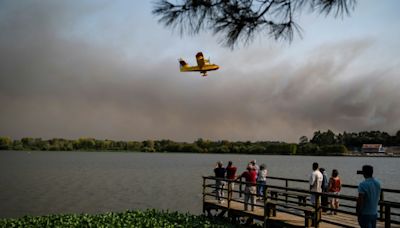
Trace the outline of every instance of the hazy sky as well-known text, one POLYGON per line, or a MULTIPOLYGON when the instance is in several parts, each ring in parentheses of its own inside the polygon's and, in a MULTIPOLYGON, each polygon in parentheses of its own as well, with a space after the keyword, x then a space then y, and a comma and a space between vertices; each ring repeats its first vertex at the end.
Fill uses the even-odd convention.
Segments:
POLYGON ((314 131, 330 129, 337 133, 345 131, 381 130, 393 134, 400 129, 400 13, 400 0, 360 0, 352 16, 336 19, 317 14, 311 15, 304 13, 298 21, 303 29, 302 38, 298 37, 290 44, 269 39, 261 34, 250 45, 233 50, 220 46, 218 42, 222 37, 213 37, 209 31, 196 36, 184 36, 163 27, 151 13, 153 1, 75 0, 22 1, 0 0, 0 135, 7 136, 17 139, 25 136, 47 138, 60 137, 74 139, 81 137, 122 140, 167 139, 190 142, 198 138, 217 140, 277 140, 297 143, 300 136, 307 135, 310 139, 314 131), (203 78, 197 73, 179 73, 177 58, 181 57, 194 64, 196 51, 201 51, 222 68, 203 78))

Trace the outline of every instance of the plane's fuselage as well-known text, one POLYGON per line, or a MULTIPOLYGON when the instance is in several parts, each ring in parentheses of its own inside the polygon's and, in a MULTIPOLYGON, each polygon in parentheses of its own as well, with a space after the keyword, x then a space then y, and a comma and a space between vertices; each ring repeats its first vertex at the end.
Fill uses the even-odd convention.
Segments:
POLYGON ((219 66, 215 64, 206 64, 208 65, 198 66, 181 66, 180 69, 181 72, 194 71, 202 72, 203 71, 211 71, 218 70, 219 68, 219 66))
POLYGON ((219 66, 215 64, 210 64, 209 60, 204 58, 203 54, 200 52, 199 51, 196 55, 197 66, 191 66, 184 61, 183 59, 179 59, 180 67, 180 71, 183 72, 199 72, 203 75, 201 76, 207 76, 207 71, 211 71, 218 70, 219 68, 219 66))

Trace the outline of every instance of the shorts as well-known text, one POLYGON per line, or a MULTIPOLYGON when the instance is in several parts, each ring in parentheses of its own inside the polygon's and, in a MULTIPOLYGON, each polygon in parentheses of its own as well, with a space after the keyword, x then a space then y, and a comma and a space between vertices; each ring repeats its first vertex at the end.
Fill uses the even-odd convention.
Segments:
MULTIPOLYGON (((338 203, 339 202, 339 198, 334 197, 330 197, 328 198, 330 202, 334 203, 338 203)), ((341 193, 337 192, 328 192, 331 194, 335 195, 339 195, 341 193)))

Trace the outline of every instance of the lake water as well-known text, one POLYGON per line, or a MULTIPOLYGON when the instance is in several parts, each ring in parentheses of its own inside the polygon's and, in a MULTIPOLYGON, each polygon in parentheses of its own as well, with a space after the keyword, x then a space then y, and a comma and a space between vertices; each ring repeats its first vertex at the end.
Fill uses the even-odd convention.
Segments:
MULTIPOLYGON (((258 164, 266 163, 270 176, 304 179, 308 179, 311 170, 311 165, 315 161, 328 170, 328 177, 333 168, 338 168, 342 183, 356 185, 364 178, 355 172, 365 164, 370 164, 374 166, 374 176, 380 180, 383 188, 389 188, 400 189, 400 174, 399 170, 400 158, 386 157, 335 157, 289 156, 243 155, 159 153, 89 152, 42 152, 0 151, 0 218, 9 217, 20 217, 26 215, 41 215, 59 213, 98 213, 111 211, 118 212, 130 209, 142 209, 153 208, 200 214, 202 199, 202 182, 201 175, 212 175, 216 160, 222 160, 225 164, 231 159, 237 167, 239 175, 244 169, 249 160, 256 159, 258 164)), ((390 199, 396 201, 400 199, 390 199)))

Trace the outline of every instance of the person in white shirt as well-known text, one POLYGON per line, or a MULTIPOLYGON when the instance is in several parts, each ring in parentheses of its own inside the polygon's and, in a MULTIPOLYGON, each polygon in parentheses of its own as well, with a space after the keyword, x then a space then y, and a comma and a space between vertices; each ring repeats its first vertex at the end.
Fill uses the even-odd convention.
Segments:
MULTIPOLYGON (((317 192, 322 192, 322 188, 323 176, 321 172, 318 170, 319 166, 317 162, 314 162, 312 166, 313 171, 310 176, 309 182, 310 186, 310 191, 317 192)), ((311 198, 310 200, 312 204, 315 204, 316 202, 316 198, 315 194, 311 194, 311 198)))
POLYGON ((258 173, 257 180, 257 192, 259 197, 261 197, 258 199, 262 199, 262 196, 264 196, 264 191, 265 191, 268 172, 266 168, 265 164, 262 164, 258 173))

